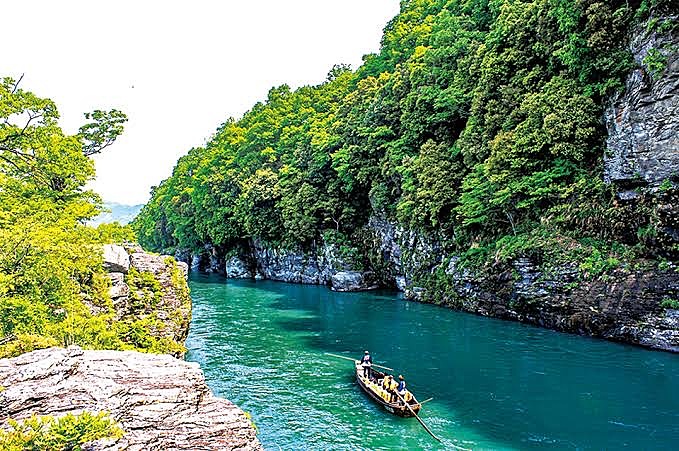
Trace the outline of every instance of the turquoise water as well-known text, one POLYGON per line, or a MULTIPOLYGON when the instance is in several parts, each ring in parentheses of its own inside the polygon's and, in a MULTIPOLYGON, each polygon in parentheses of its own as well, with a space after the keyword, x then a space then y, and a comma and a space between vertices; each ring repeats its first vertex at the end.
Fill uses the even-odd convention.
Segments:
POLYGON ((187 360, 200 362, 212 391, 233 401, 251 414, 266 450, 451 449, 456 446, 472 449, 632 449, 678 449, 679 441, 679 356, 545 330, 520 324, 473 316, 434 306, 408 302, 393 292, 335 293, 323 287, 266 282, 233 281, 214 276, 194 276, 190 282, 194 302, 187 360), (354 382, 352 363, 324 355, 325 351, 357 358, 368 348, 376 361, 405 375, 410 388, 420 400, 433 396, 434 400, 424 405, 420 416, 444 442, 435 442, 413 418, 402 419, 388 414, 361 392, 354 382))

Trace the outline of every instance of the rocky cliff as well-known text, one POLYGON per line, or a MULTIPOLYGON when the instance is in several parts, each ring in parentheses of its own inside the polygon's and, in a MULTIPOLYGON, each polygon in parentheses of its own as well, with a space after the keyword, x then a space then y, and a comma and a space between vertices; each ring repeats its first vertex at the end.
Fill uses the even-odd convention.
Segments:
POLYGON ((0 425, 6 426, 9 418, 20 420, 35 414, 60 416, 70 413, 107 411, 126 433, 118 440, 101 440, 87 444, 83 449, 92 450, 228 450, 262 450, 251 422, 239 408, 227 400, 215 397, 206 384, 198 364, 185 362, 166 355, 145 354, 126 351, 84 351, 74 346, 68 349, 54 348, 31 352, 15 358, 0 360, 0 385, 5 388, 0 393, 0 425))
POLYGON ((347 258, 341 255, 338 245, 323 242, 309 250, 278 248, 255 239, 245 247, 231 253, 229 257, 224 257, 215 249, 207 247, 198 255, 192 255, 187 252, 179 252, 174 255, 192 263, 191 270, 219 273, 231 278, 254 279, 263 279, 293 283, 325 285, 336 291, 357 291, 377 288, 378 284, 373 272, 364 270, 349 262, 347 258))
POLYGON ((607 146, 608 150, 605 156, 605 179, 619 186, 625 197, 634 196, 634 188, 646 186, 657 187, 666 180, 679 181, 679 30, 676 26, 664 31, 663 23, 676 23, 678 16, 655 18, 635 32, 630 41, 630 50, 638 67, 627 78, 625 90, 613 98, 604 115, 608 132, 607 146))
POLYGON ((620 200, 633 205, 641 205, 652 210, 652 226, 658 233, 646 240, 659 256, 677 260, 679 257, 679 29, 676 25, 679 16, 656 17, 635 32, 630 41, 630 50, 638 67, 627 78, 625 90, 613 98, 605 112, 605 120, 608 132, 607 151, 604 157, 604 179, 616 188, 620 200))
POLYGON ((158 341, 146 347, 153 352, 169 352, 178 357, 182 357, 185 351, 183 343, 187 336, 191 317, 191 301, 186 280, 188 269, 187 265, 168 256, 155 255, 144 252, 139 246, 133 245, 122 246, 116 245, 105 245, 104 250, 104 267, 108 272, 111 284, 109 291, 118 321, 134 322, 140 327, 148 328, 150 336, 158 341))

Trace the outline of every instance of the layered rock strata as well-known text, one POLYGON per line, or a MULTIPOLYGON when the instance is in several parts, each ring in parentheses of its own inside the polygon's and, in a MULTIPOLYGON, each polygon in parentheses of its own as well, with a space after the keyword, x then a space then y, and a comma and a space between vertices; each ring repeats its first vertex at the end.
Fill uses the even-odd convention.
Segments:
POLYGON ((68 349, 54 348, 31 352, 15 358, 0 360, 0 385, 5 388, 0 393, 0 426, 7 427, 8 418, 21 420, 34 414, 60 416, 70 413, 78 414, 84 411, 109 413, 126 433, 118 440, 105 439, 87 444, 84 449, 105 451, 118 450, 142 451, 149 450, 262 450, 256 436, 256 431, 242 410, 227 400, 215 397, 207 386, 198 364, 181 361, 170 356, 117 351, 83 351, 75 346, 68 349))

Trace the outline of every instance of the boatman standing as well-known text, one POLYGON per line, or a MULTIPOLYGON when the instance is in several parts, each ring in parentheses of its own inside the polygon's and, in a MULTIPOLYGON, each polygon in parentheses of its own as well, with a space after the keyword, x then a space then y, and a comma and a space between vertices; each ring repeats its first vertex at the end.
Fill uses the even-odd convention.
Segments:
POLYGON ((368 350, 366 350, 361 360, 361 367, 362 365, 364 371, 363 374, 364 377, 369 379, 371 373, 372 359, 370 355, 368 350))

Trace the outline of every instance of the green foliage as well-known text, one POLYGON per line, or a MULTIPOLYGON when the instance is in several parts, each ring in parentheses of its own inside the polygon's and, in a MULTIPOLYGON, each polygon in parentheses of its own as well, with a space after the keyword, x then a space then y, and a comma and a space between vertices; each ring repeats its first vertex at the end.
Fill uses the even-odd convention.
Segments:
POLYGON ((114 323, 112 333, 117 341, 106 347, 113 349, 132 349, 144 352, 159 353, 166 353, 177 356, 186 353, 185 347, 164 334, 168 325, 189 328, 180 312, 164 312, 164 319, 160 320, 159 309, 165 310, 166 306, 160 306, 161 299, 165 296, 175 297, 180 301, 181 309, 190 310, 191 301, 189 291, 183 274, 173 257, 168 257, 165 262, 169 269, 171 286, 165 288, 153 273, 130 268, 124 279, 130 290, 126 314, 122 319, 114 323), (169 294, 166 290, 173 290, 169 294))
POLYGON ((662 308, 669 309, 679 309, 679 300, 676 299, 666 298, 664 299, 663 299, 660 305, 662 308))
POLYGON ((122 225, 116 221, 112 223, 103 223, 97 226, 96 231, 98 235, 98 241, 104 244, 121 244, 125 242, 136 242, 136 236, 134 231, 130 225, 122 225))
MULTIPOLYGON (((5 358, 14 357, 24 353, 59 345, 60 343, 55 339, 51 337, 47 337, 42 335, 17 333, 15 339, 4 345, 0 346, 0 358, 5 358)), ((3 312, 4 314, 13 315, 18 315, 22 312, 12 311, 14 312, 3 312)))
POLYGON ((664 179, 662 183, 659 185, 658 189, 662 192, 667 192, 673 189, 674 185, 670 179, 668 178, 669 179, 664 179))
POLYGON ((94 121, 82 126, 79 130, 78 136, 83 143, 83 154, 87 156, 99 153, 105 148, 111 145, 124 130, 124 124, 127 120, 126 115, 120 111, 115 109, 107 112, 100 110, 96 110, 90 113, 85 113, 85 118, 94 121))
POLYGON ((401 2, 401 12, 385 27, 380 52, 366 56, 361 68, 334 67, 323 84, 291 90, 287 85, 275 88, 240 119, 228 119, 203 148, 193 149, 179 160, 171 177, 152 190, 151 200, 132 224, 142 244, 157 250, 202 249, 206 243, 226 252, 257 238, 274 245, 313 248, 321 239, 332 240, 332 231, 352 242, 358 259, 375 264, 370 253, 359 250, 361 233, 371 214, 384 215, 408 227, 435 233, 450 250, 463 256, 462 263, 481 265, 527 254, 550 255, 550 246, 569 246, 558 259, 583 251, 581 271, 593 276, 613 270, 630 251, 614 250, 616 243, 640 253, 646 242, 636 232, 647 230, 652 218, 643 206, 618 205, 600 178, 605 129, 601 122, 606 96, 624 87, 623 81, 635 63, 626 46, 628 32, 651 16, 676 12, 676 5, 668 0, 647 0, 642 2, 581 0, 410 0, 401 2), (582 244, 581 238, 593 239, 598 244, 582 244))
POLYGON ((75 331, 90 338, 84 344, 97 343, 96 323, 83 302, 87 298, 95 303, 105 304, 107 296, 101 276, 100 236, 95 230, 82 225, 100 212, 100 201, 97 195, 83 187, 94 176, 94 164, 86 155, 86 146, 96 141, 95 135, 106 135, 108 143, 121 131, 124 114, 117 112, 111 114, 116 117, 114 130, 103 131, 110 126, 103 124, 110 115, 103 112, 98 113, 94 123, 88 126, 88 136, 66 136, 56 124, 59 116, 55 105, 48 99, 42 99, 22 89, 16 81, 6 77, 0 85, 0 218, 0 331, 3 336, 17 336, 0 347, 0 355, 7 356, 43 347, 67 343, 75 331))
MULTIPOLYGON (((134 240, 132 228, 115 223, 101 225, 96 229, 83 225, 100 212, 100 198, 84 187, 94 175, 94 163, 87 157, 109 146, 122 131, 125 115, 115 110, 109 112, 97 111, 86 116, 91 122, 82 127, 78 135, 68 136, 58 126, 58 112, 53 102, 23 90, 16 81, 6 77, 0 84, 0 344, 0 358, 15 356, 35 349, 76 344, 85 348, 130 349, 181 354, 184 347, 170 339, 153 337, 152 333, 164 326, 156 317, 147 312, 160 298, 162 287, 150 274, 131 271, 132 298, 142 315, 130 317, 129 322, 118 322, 109 293, 110 281, 102 267, 101 244, 134 240)), ((184 284, 174 281, 184 297, 189 297, 184 284)))
POLYGON ((141 311, 154 308, 158 302, 163 293, 163 289, 160 283, 156 278, 153 273, 144 271, 139 271, 135 268, 130 268, 125 277, 125 281, 130 289, 130 304, 133 309, 141 311))
POLYGON ((666 69, 667 65, 667 57, 659 50, 655 48, 649 49, 647 54, 642 61, 654 78, 657 78, 666 69))
POLYGON ((70 413, 57 419, 51 416, 35 416, 21 421, 9 420, 10 431, 0 429, 0 448, 7 451, 44 450, 69 450, 78 451, 82 449, 81 445, 98 439, 107 438, 116 439, 122 437, 124 433, 106 413, 102 412, 95 414, 84 412, 76 416, 70 413))

